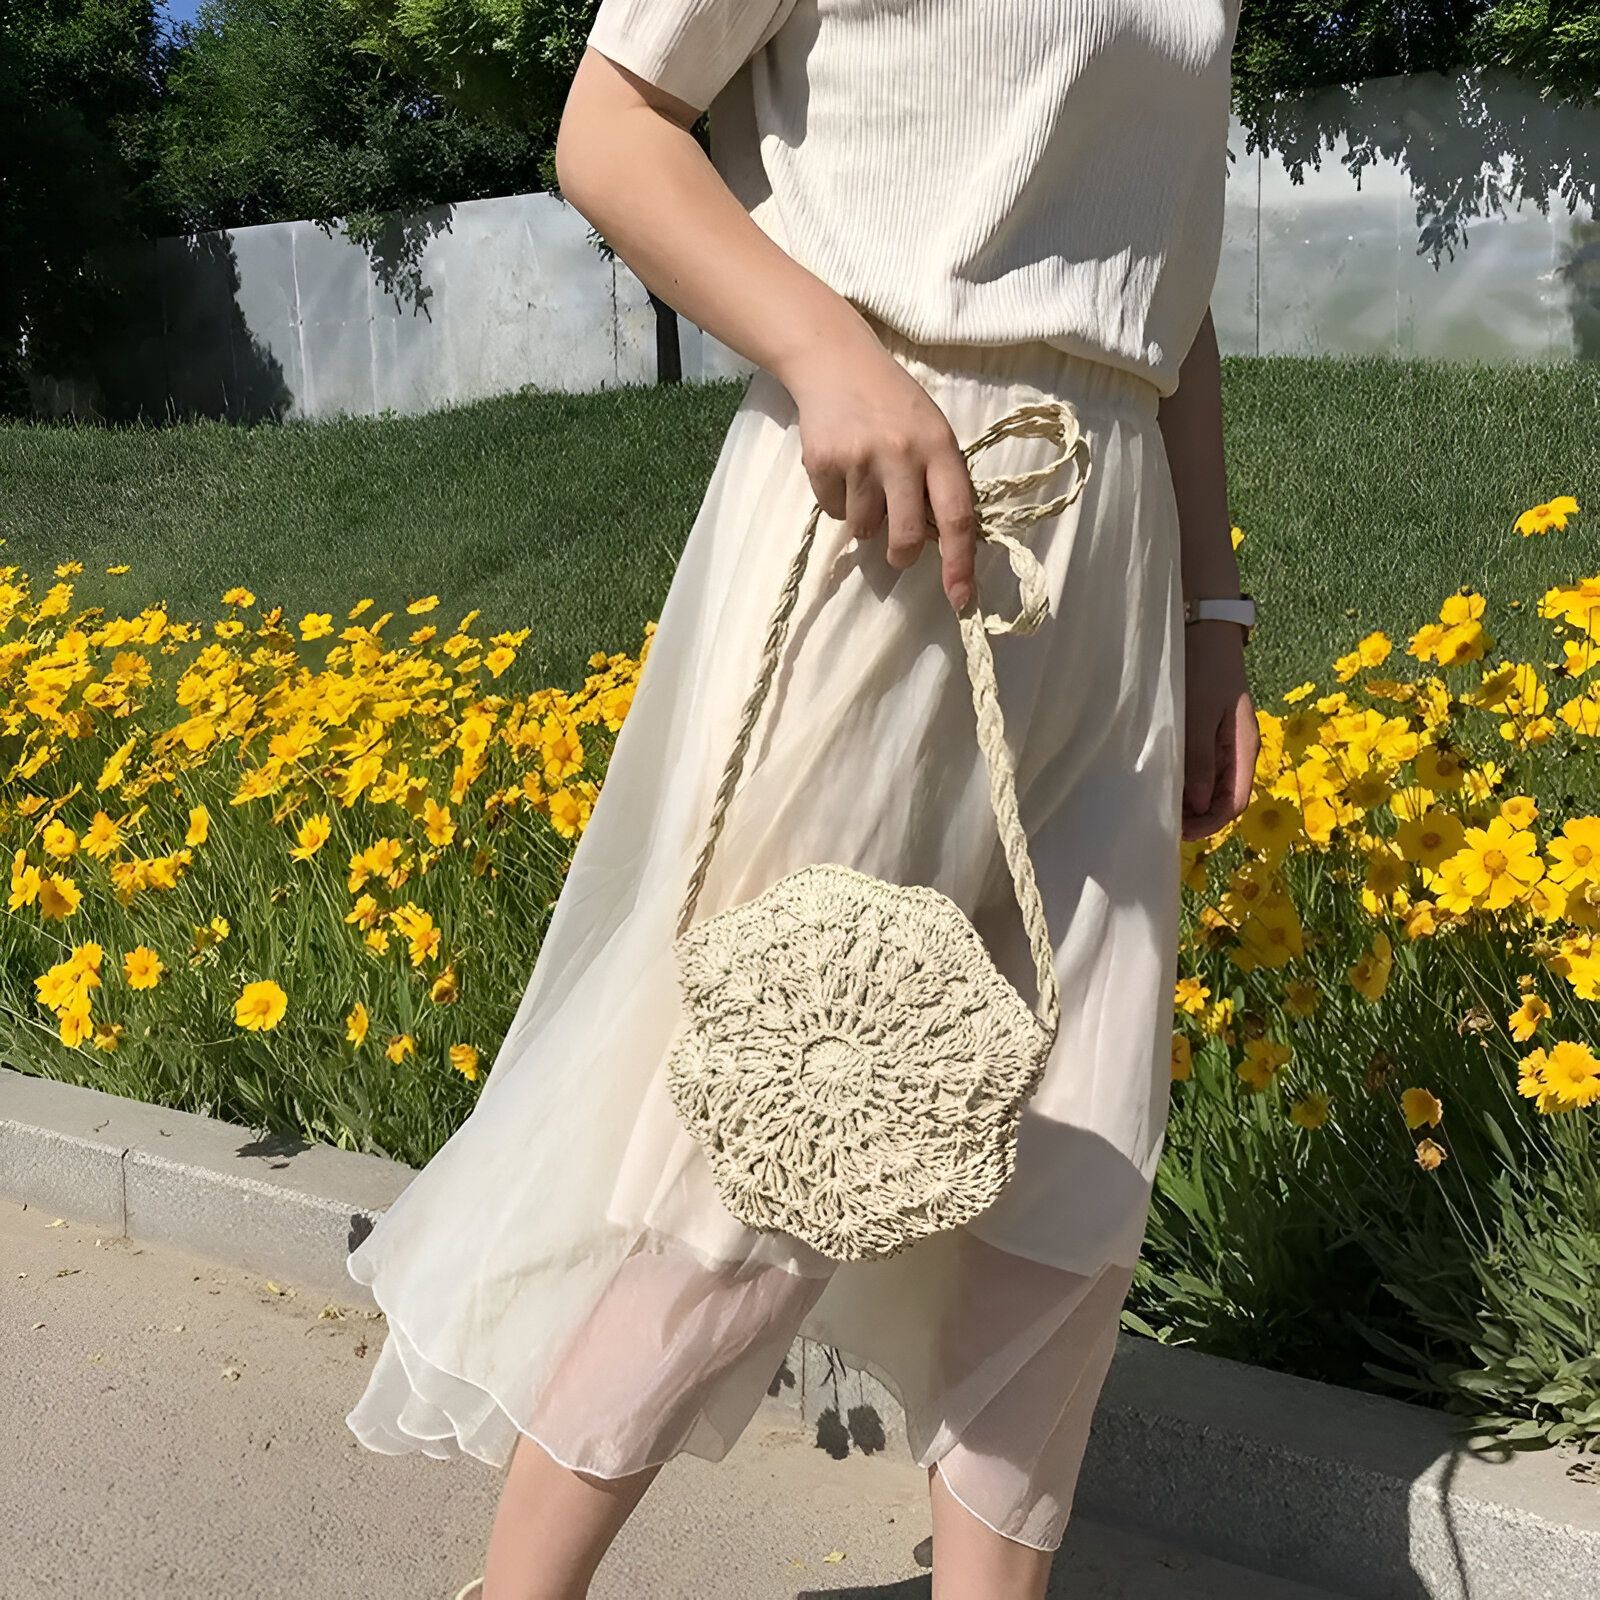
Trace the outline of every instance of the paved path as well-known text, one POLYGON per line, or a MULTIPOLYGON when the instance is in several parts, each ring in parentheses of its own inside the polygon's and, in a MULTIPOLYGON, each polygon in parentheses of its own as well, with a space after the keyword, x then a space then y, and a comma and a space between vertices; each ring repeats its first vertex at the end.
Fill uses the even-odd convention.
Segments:
MULTIPOLYGON (((145 1247, 0 1200, 0 1600, 79 1600, 111 1593, 123 1600, 447 1600, 479 1567, 501 1480, 486 1466, 371 1455, 343 1426, 385 1333, 377 1314, 160 1248, 145 1247)), ((664 1471, 610 1555, 593 1600, 927 1600, 925 1475, 904 1457, 832 1459, 773 1415, 760 1415, 722 1465, 681 1457, 664 1471)), ((1301 1586, 1261 1577, 1079 1519, 1057 1564, 1058 1600, 1332 1600, 1301 1586)))

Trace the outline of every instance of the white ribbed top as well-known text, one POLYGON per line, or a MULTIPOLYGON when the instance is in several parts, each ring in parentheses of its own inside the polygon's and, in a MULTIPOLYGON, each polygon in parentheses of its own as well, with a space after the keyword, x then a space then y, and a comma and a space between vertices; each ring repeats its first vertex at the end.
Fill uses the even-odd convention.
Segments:
POLYGON ((1169 395, 1209 302, 1220 257, 1232 46, 1241 0, 602 0, 588 43, 612 60, 711 115, 713 161, 761 228, 828 285, 916 341, 997 344, 1038 339, 1143 375, 1169 395))

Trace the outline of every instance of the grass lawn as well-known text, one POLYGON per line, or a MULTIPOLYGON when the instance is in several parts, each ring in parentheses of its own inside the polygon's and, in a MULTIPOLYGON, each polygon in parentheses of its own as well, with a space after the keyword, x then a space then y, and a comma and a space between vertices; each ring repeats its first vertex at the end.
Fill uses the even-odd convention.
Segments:
MULTIPOLYGON (((181 613, 209 618, 224 587, 242 583, 296 617, 307 609, 341 613, 366 594, 386 606, 438 592, 448 613, 481 607, 489 627, 532 626, 527 664, 553 681, 574 682, 591 650, 635 648, 642 623, 656 614, 742 386, 626 389, 579 396, 525 394, 422 417, 242 428, 210 423, 147 430, 0 426, 0 527, 13 559, 37 573, 66 558, 86 563, 78 595, 133 609, 163 597, 181 613), (133 572, 103 578, 105 566, 128 562, 133 572)), ((1600 368, 1585 365, 1500 367, 1362 359, 1229 358, 1224 369, 1232 516, 1248 533, 1240 559, 1264 615, 1252 652, 1255 688, 1263 705, 1375 626, 1409 634, 1462 582, 1486 591, 1495 623, 1512 597, 1531 605, 1550 583, 1600 570, 1600 521, 1591 513, 1562 535, 1524 540, 1510 531, 1517 512, 1561 492, 1588 506, 1600 490, 1600 368)), ((1541 653, 1549 636, 1529 615, 1523 638, 1541 653)))

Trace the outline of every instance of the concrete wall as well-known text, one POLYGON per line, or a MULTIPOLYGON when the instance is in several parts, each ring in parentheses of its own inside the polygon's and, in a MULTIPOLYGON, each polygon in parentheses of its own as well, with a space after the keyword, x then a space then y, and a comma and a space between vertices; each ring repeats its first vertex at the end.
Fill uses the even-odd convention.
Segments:
POLYGON ((1459 359, 1600 359, 1600 225, 1595 221, 1600 169, 1600 109, 1546 101, 1509 75, 1427 75, 1366 81, 1353 90, 1329 90, 1290 107, 1275 134, 1272 153, 1246 152, 1242 130, 1234 124, 1224 248, 1212 307, 1224 352, 1271 355, 1381 354, 1459 359))
MULTIPOLYGON (((395 221, 391 234, 369 248, 309 222, 289 222, 161 241, 118 256, 112 269, 126 290, 122 338, 96 354, 91 377, 37 384, 40 409, 114 416, 196 414, 242 419, 420 412, 532 386, 573 391, 655 381, 656 319, 644 288, 626 267, 603 254, 582 216, 546 193, 459 203, 395 221)), ((689 325, 681 330, 683 376, 690 381, 740 368, 733 353, 689 325)))
MULTIPOLYGON (((1431 75, 1378 80, 1313 96, 1289 108, 1273 130, 1273 153, 1247 152, 1242 128, 1232 127, 1225 241, 1213 306, 1225 353, 1315 355, 1369 352, 1499 360, 1600 358, 1600 233, 1593 194, 1600 175, 1600 109, 1548 103, 1511 78, 1431 75)), ((579 214, 547 194, 453 204, 390 222, 382 237, 365 247, 303 221, 158 242, 118 261, 129 310, 119 346, 97 351, 90 379, 39 385, 43 409, 112 415, 197 413, 243 418, 421 411, 532 386, 573 391, 655 379, 655 318, 643 288, 625 267, 605 257, 579 214)), ((690 326, 681 328, 685 380, 748 371, 741 358, 690 326)))

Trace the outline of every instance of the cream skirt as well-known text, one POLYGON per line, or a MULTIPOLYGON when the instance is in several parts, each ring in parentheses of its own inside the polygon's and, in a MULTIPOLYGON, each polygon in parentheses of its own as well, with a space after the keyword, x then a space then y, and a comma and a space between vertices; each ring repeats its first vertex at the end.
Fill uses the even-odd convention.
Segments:
MULTIPOLYGON (((785 1235, 748 1231, 724 1210, 664 1091, 664 1058, 679 1012, 671 945, 677 912, 782 580, 812 503, 791 398, 764 372, 750 380, 677 569, 639 686, 519 1009, 471 1115, 380 1219, 347 1264, 387 1313, 389 1336, 347 1425, 367 1448, 507 1463, 521 1431, 573 1469, 615 1477, 685 1452, 720 1460, 750 1420, 797 1334, 825 1343, 880 1379, 903 1404, 909 1447, 974 1514, 1011 1539, 1049 1549, 1058 1545, 1140 1242, 1166 1118, 1177 945, 1183 652, 1176 510, 1152 384, 1041 342, 992 347, 918 345, 879 325, 880 339, 940 403, 963 444, 1022 401, 1061 397, 1077 406, 1093 459, 1084 493, 1027 537, 1048 573, 1053 615, 1036 634, 992 641, 1021 804, 1058 961, 1063 1021, 1041 1085, 1023 1115, 1015 1179, 978 1221, 881 1261, 838 1265, 785 1235)), ((882 538, 857 544, 824 519, 764 714, 696 915, 750 898, 796 866, 830 860, 896 882, 934 884, 970 915, 1006 976, 1031 997, 1032 963, 989 806, 959 636, 932 550, 903 574, 886 564, 882 538)), ((1044 441, 1007 438, 972 463, 976 476, 1015 472, 1050 458, 1044 441)), ((1001 549, 979 550, 978 591, 987 610, 1014 609, 1015 587, 1001 549)), ((1070 486, 1069 467, 1034 492, 1043 500, 1070 486)))

